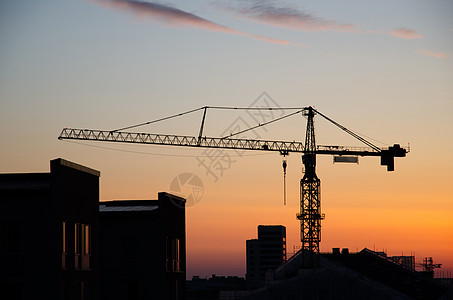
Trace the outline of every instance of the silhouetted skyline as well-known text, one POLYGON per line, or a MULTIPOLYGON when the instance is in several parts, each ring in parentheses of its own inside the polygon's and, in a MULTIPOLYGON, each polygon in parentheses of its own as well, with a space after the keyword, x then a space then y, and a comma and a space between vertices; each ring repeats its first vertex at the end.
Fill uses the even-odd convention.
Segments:
MULTIPOLYGON (((390 256, 416 252, 417 257, 433 256, 447 270, 453 271, 451 248, 453 244, 453 209, 451 184, 453 180, 452 97, 453 64, 452 21, 453 4, 448 1, 428 2, 361 1, 356 3, 272 1, 257 6, 250 2, 173 1, 164 5, 149 1, 152 14, 137 7, 137 1, 119 1, 130 8, 112 9, 110 1, 68 1, 46 0, 26 5, 14 2, 0 4, 2 15, 0 34, 0 172, 47 172, 49 159, 60 157, 102 170, 100 200, 127 199, 148 199, 158 192, 170 190, 173 180, 183 174, 195 174, 203 184, 203 195, 187 211, 187 276, 219 274, 245 276, 245 240, 254 237, 257 224, 281 224, 287 228, 287 246, 300 245, 300 225, 294 214, 299 210, 299 189, 302 176, 300 154, 287 156, 287 206, 283 205, 282 157, 273 154, 207 151, 203 150, 146 146, 76 144, 56 140, 63 127, 111 130, 163 117, 205 105, 302 107, 311 105, 352 130, 380 141, 378 145, 411 144, 411 153, 406 159, 398 159, 396 173, 387 173, 376 158, 360 158, 358 165, 332 164, 332 157, 319 157, 317 173, 322 181, 322 211, 327 215, 322 225, 321 253, 336 247, 355 249, 388 249, 390 256)), ((222 112, 206 119, 206 136, 219 136, 239 126, 253 126, 271 117, 244 112, 222 112)), ((304 139, 306 119, 300 117, 256 131, 261 139, 300 141, 304 139)), ((146 132, 197 135, 200 127, 200 114, 145 127, 146 132)), ((336 130, 318 119, 315 124, 318 144, 356 145, 336 130)))

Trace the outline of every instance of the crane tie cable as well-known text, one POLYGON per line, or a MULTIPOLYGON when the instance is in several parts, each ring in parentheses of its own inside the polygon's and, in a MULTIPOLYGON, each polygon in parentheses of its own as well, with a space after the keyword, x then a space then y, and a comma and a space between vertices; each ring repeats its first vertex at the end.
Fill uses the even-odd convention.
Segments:
POLYGON ((136 125, 132 125, 127 127, 122 128, 111 131, 112 132, 120 131, 138 127, 141 126, 147 125, 161 121, 167 120, 172 118, 177 117, 194 112, 205 108, 206 107, 202 107, 200 108, 199 108, 188 111, 170 116, 155 120, 142 123, 136 125))
POLYGON ((205 109, 212 108, 210 109, 227 110, 294 110, 307 109, 305 108, 293 108, 289 107, 285 108, 277 107, 237 107, 215 106, 204 106, 199 108, 180 113, 166 117, 138 124, 125 127, 119 129, 113 130, 110 132, 115 132, 134 128, 155 123, 166 120, 185 115, 194 112, 205 109))
POLYGON ((305 108, 295 112, 272 120, 249 128, 235 133, 231 133, 227 136, 221 137, 221 139, 224 139, 229 138, 236 135, 252 130, 262 126, 268 125, 269 124, 283 119, 288 117, 299 113, 305 110, 305 108))

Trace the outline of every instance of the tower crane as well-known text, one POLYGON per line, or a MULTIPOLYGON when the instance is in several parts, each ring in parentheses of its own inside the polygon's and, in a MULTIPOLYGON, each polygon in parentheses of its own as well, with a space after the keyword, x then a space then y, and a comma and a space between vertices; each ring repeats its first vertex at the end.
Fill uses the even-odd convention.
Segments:
MULTIPOLYGON (((207 109, 250 109, 273 110, 285 108, 242 108, 207 106, 152 121, 114 130, 101 130, 64 128, 57 139, 64 140, 78 140, 112 142, 162 145, 207 148, 213 148, 234 149, 279 152, 283 157, 291 153, 302 153, 302 160, 304 167, 304 175, 300 182, 300 211, 296 215, 300 223, 301 250, 305 252, 303 256, 303 267, 315 267, 319 265, 319 244, 321 240, 321 221, 325 216, 321 213, 320 180, 316 174, 316 155, 334 155, 338 157, 348 158, 362 156, 373 156, 380 157, 381 165, 386 166, 388 171, 394 171, 394 157, 405 157, 410 149, 401 147, 398 143, 386 148, 378 147, 364 138, 321 113, 311 106, 300 108, 289 108, 297 111, 287 115, 223 137, 209 137, 203 136, 203 132, 207 109), (305 142, 248 139, 231 137, 242 133, 296 114, 301 114, 307 118, 305 142), (200 110, 204 111, 198 136, 173 135, 165 134, 142 133, 125 131, 136 127, 170 119, 200 110), (366 145, 366 147, 328 146, 316 144, 315 136, 314 115, 319 115, 366 145)), ((286 159, 283 163, 284 172, 286 172, 286 159)))

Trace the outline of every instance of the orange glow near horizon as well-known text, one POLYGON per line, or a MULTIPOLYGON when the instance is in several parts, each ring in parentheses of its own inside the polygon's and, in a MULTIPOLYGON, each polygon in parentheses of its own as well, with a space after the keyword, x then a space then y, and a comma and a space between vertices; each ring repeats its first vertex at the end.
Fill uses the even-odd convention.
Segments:
MULTIPOLYGON (((331 157, 320 157, 317 172, 321 180, 321 211, 327 215, 322 224, 321 242, 320 246, 321 252, 330 252, 332 248, 348 248, 352 251, 359 251, 365 248, 387 251, 388 255, 410 255, 414 252, 418 263, 425 257, 432 257, 436 263, 441 263, 443 271, 453 271, 453 257, 451 253, 453 225, 453 204, 451 200, 452 191, 449 184, 451 176, 446 170, 452 166, 452 162, 424 162, 419 152, 408 153, 408 158, 396 160, 396 172, 387 172, 376 158, 361 159, 359 165, 332 164, 331 157), (432 168, 440 171, 433 172, 432 168), (425 174, 430 174, 428 179, 425 174)), ((287 206, 283 205, 283 180, 280 155, 262 155, 258 156, 234 157, 237 163, 216 182, 198 167, 195 158, 177 159, 154 159, 127 166, 124 173, 137 174, 134 178, 125 178, 112 167, 104 172, 101 178, 101 199, 154 199, 159 191, 169 191, 169 182, 183 170, 189 170, 199 175, 204 184, 204 193, 200 202, 194 206, 186 208, 187 224, 187 278, 197 275, 204 277, 214 274, 245 276, 245 243, 247 239, 257 238, 257 225, 284 225, 287 229, 287 253, 293 252, 293 246, 300 246, 300 222, 295 218, 299 210, 299 181, 302 175, 300 168, 300 155, 289 155, 288 160, 287 187, 287 206), (149 173, 146 168, 166 171, 149 173)))
MULTIPOLYGON (((333 247, 348 248, 353 252, 366 248, 378 251, 385 250, 389 256, 402 255, 415 255, 416 263, 420 263, 424 257, 432 256, 435 262, 443 264, 442 271, 453 271, 453 258, 451 254, 453 221, 451 210, 438 211, 434 210, 426 210, 422 208, 406 209, 382 208, 374 209, 347 207, 343 208, 333 207, 325 207, 326 218, 322 224, 322 241, 320 245, 321 252, 330 252, 333 247)), ((279 203, 272 205, 266 204, 262 206, 245 204, 232 206, 227 204, 208 204, 209 199, 204 199, 202 204, 197 207, 187 209, 187 223, 188 279, 193 275, 210 276, 213 272, 218 275, 237 274, 241 276, 245 276, 245 240, 257 238, 257 225, 284 225, 287 229, 287 249, 290 254, 293 250, 293 246, 300 246, 300 232, 299 221, 294 217, 299 208, 297 203, 285 206, 279 203)))

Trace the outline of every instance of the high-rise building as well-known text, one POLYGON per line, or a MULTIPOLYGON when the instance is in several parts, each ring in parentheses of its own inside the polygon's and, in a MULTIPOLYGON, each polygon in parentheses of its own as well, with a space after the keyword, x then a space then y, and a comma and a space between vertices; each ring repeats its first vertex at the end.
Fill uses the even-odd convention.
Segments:
POLYGON ((246 240, 246 260, 247 268, 246 279, 248 288, 251 289, 264 286, 265 280, 266 272, 270 270, 274 270, 286 261, 286 228, 281 225, 258 225, 258 239, 246 240))

